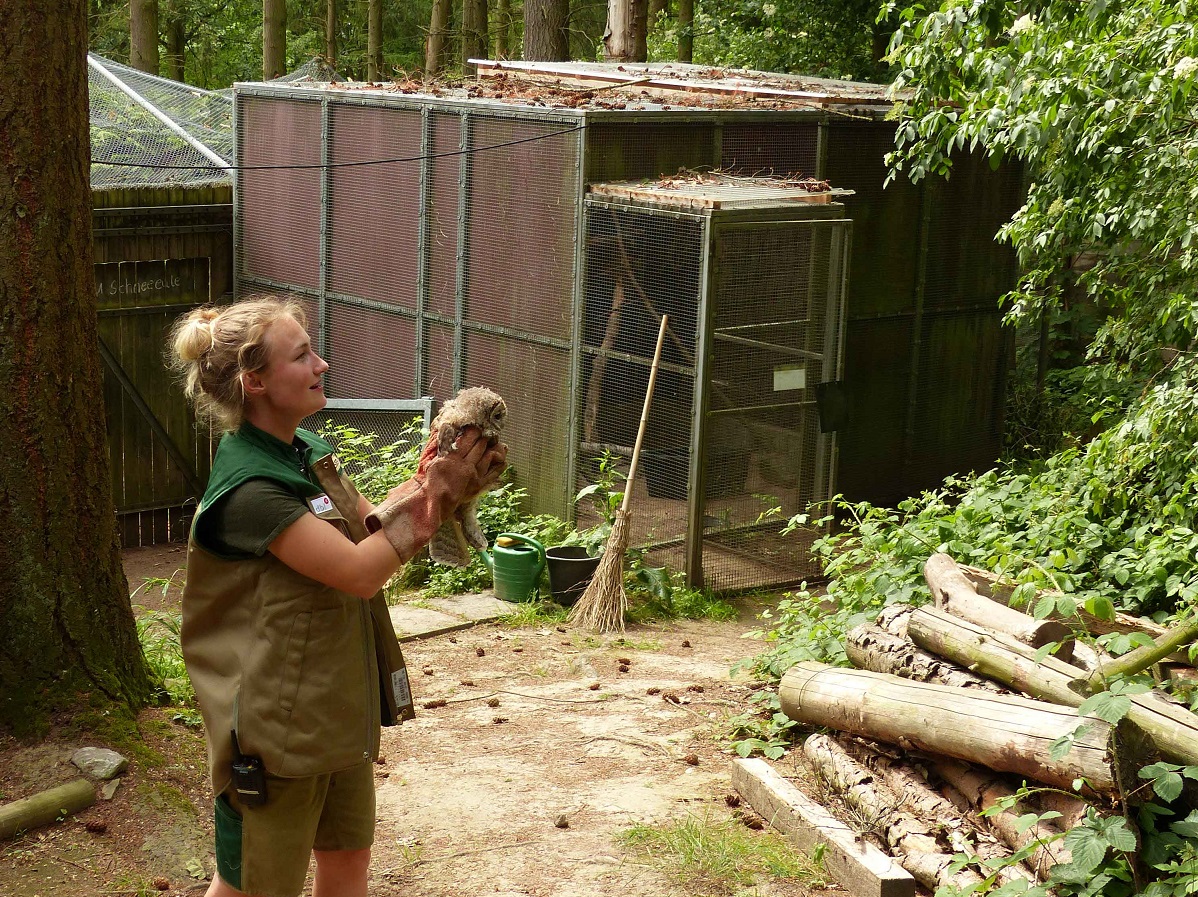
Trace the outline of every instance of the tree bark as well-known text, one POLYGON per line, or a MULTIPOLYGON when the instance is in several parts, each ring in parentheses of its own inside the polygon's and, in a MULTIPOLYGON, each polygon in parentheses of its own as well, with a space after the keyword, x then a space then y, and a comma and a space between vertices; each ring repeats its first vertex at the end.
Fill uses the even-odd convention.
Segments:
POLYGON ((565 61, 570 58, 567 26, 569 13, 569 0, 524 0, 524 34, 523 59, 533 61, 565 61))
POLYGON ((286 7, 285 0, 263 0, 263 80, 269 80, 282 76, 286 71, 286 7))
POLYGON ((606 61, 625 62, 643 62, 647 60, 647 34, 648 0, 608 0, 608 10, 607 25, 603 41, 606 61))
POLYGON ((803 747, 804 754, 827 783, 855 810, 865 817, 864 821, 868 828, 880 831, 899 862, 919 883, 931 889, 946 885, 973 889, 981 882, 980 876, 970 870, 950 873, 953 854, 942 851, 931 826, 909 813, 896 809, 898 798, 849 755, 829 736, 816 734, 808 738, 803 747))
POLYGON ((799 662, 784 675, 779 689, 782 713, 803 724, 830 727, 898 745, 967 760, 1033 780, 1068 789, 1077 778, 1084 777, 1095 791, 1108 795, 1115 790, 1115 778, 1107 757, 1112 727, 1097 718, 1084 718, 1090 724, 1074 737, 1072 748, 1062 759, 1052 759, 1052 743, 1075 732, 1081 721, 1074 710, 1038 701, 915 682, 883 674, 836 668, 812 662, 799 662))
POLYGON ((382 76, 383 67, 382 56, 382 0, 369 0, 368 11, 368 40, 367 63, 367 80, 373 82, 379 81, 382 76))
POLYGON ((429 34, 426 42, 425 71, 425 78, 434 78, 440 72, 444 55, 451 4, 449 0, 433 0, 431 9, 429 34))
POLYGON ((0 586, 0 727, 24 735, 41 731, 51 711, 72 709, 88 701, 138 707, 147 700, 149 685, 119 558, 105 428, 103 381, 98 345, 91 223, 86 0, 4 0, 0 10, 0 154, 0 338, 0 586))
POLYGON ((1061 830, 1043 822, 1026 828, 1021 825, 1018 812, 1010 810, 993 811, 1001 800, 1013 797, 1015 792, 1004 782, 992 775, 986 775, 963 764, 942 760, 934 766, 936 774, 965 797, 976 811, 991 811, 984 818, 995 834, 1014 851, 1032 844, 1038 845, 1028 860, 1028 866, 1039 878, 1044 878, 1052 865, 1071 862, 1071 854, 1061 839, 1061 830))
POLYGON ((35 828, 53 823, 63 817, 91 806, 96 800, 95 788, 88 779, 81 777, 23 799, 0 806, 0 840, 6 839, 35 828))
POLYGON ((494 48, 494 55, 496 59, 508 59, 511 23, 511 0, 498 0, 494 28, 495 37, 494 48))
MULTIPOLYGON (((1069 707, 1079 707, 1085 696, 1085 677, 1082 671, 1051 656, 1036 660, 1036 652, 1028 646, 1000 633, 994 633, 929 606, 915 610, 909 621, 908 629, 911 639, 922 648, 1034 697, 1069 707)), ((1156 693, 1130 695, 1128 719, 1150 737, 1157 750, 1171 760, 1188 765, 1198 765, 1198 715, 1156 693)))
POLYGON ((159 74, 158 0, 130 0, 130 67, 155 75, 159 74))
POLYGON ((1071 630, 1061 622, 1049 620, 1038 620, 978 594, 954 560, 946 554, 939 553, 931 556, 925 566, 924 575, 937 605, 955 615, 993 630, 1009 633, 1019 640, 1037 648, 1055 642, 1062 643, 1055 656, 1068 663, 1072 653, 1071 630))
POLYGON ((694 33, 694 0, 678 0, 677 23, 678 38, 677 51, 677 61, 685 63, 692 63, 693 59, 694 33))
POLYGON ((476 68, 467 61, 473 58, 486 58, 488 46, 488 15, 487 0, 463 0, 462 37, 462 59, 463 69, 467 76, 476 75, 476 68))
POLYGON ((338 0, 326 0, 325 47, 325 59, 330 68, 335 69, 338 56, 338 25, 339 19, 338 0))
POLYGON ((185 81, 185 55, 187 39, 184 6, 184 0, 169 0, 166 13, 166 20, 164 30, 166 47, 163 61, 165 65, 165 76, 173 80, 181 82, 185 81))
POLYGON ((993 693, 1002 690, 996 684, 973 674, 920 649, 910 642, 875 625, 864 624, 847 633, 844 646, 849 660, 859 669, 899 676, 906 679, 964 688, 979 688, 993 693))

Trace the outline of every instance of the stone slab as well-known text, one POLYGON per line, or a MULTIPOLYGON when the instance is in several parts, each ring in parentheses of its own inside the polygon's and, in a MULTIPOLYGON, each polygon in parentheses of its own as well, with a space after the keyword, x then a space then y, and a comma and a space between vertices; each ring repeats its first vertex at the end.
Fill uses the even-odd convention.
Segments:
POLYGON ((390 617, 398 639, 402 642, 418 638, 428 637, 469 627, 475 625, 473 621, 428 608, 409 604, 401 604, 389 608, 390 617))
POLYGON ((490 591, 481 593, 462 595, 444 598, 429 599, 425 603, 434 609, 476 622, 490 621, 515 612, 517 605, 497 598, 490 591))

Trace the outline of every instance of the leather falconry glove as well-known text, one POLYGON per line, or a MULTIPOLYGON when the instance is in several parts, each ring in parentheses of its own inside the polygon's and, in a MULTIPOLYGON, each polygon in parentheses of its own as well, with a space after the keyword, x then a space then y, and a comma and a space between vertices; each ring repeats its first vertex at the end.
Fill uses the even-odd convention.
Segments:
POLYGON ((450 517, 463 500, 482 491, 501 474, 505 465, 506 447, 489 446, 476 429, 470 428, 462 433, 455 448, 449 454, 439 455, 436 439, 430 438, 422 453, 416 474, 409 480, 390 491, 386 499, 365 518, 366 527, 371 534, 382 529, 401 562, 407 562, 430 541, 442 523, 450 517))

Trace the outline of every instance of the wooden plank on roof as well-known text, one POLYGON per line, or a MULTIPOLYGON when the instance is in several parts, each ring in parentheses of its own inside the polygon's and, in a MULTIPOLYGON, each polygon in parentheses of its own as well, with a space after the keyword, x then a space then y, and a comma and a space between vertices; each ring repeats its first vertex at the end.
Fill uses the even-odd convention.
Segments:
POLYGON ((762 186, 758 187, 723 187, 707 185, 660 187, 652 185, 606 183, 589 185, 589 190, 593 195, 616 197, 678 208, 697 209, 710 209, 733 208, 766 203, 789 202, 819 204, 828 203, 832 197, 832 191, 811 192, 796 188, 762 186))

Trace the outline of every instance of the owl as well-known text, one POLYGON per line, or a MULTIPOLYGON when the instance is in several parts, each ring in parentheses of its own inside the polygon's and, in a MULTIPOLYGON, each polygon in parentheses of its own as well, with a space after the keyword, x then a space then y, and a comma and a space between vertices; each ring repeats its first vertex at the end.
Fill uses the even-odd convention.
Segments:
MULTIPOLYGON (((484 387, 469 387, 461 390, 453 399, 446 403, 432 422, 431 430, 437 442, 438 456, 451 452, 459 435, 465 427, 474 426, 481 430, 482 438, 489 440, 498 436, 504 425, 507 413, 506 404, 498 394, 484 387)), ((468 500, 459 507, 454 517, 442 524, 429 545, 430 556, 433 561, 451 566, 464 567, 470 563, 470 548, 486 549, 487 542, 479 523, 477 513, 481 494, 468 500)))

